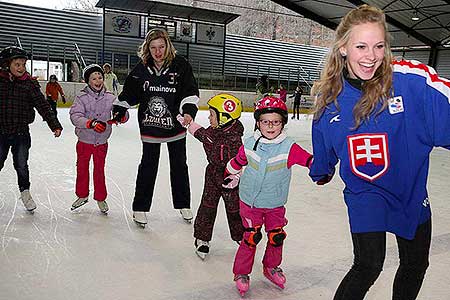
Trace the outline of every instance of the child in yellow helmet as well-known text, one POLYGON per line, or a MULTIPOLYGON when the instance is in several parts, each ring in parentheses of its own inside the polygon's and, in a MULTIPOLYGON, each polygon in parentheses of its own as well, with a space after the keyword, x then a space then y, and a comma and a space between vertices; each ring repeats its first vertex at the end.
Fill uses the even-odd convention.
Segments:
MULTIPOLYGON (((210 125, 207 129, 192 121, 188 126, 188 131, 197 139, 202 143, 207 156, 208 164, 206 168, 203 193, 200 205, 197 212, 194 225, 194 232, 196 252, 200 258, 205 259, 209 252, 209 243, 212 237, 213 229, 220 197, 224 200, 230 233, 232 240, 238 242, 242 239, 243 233, 243 228, 241 219, 239 213, 239 197, 238 188, 230 189, 226 189, 222 187, 224 173, 227 162, 233 157, 237 155, 238 150, 242 144, 242 137, 244 129, 242 124, 239 120, 242 110, 242 105, 240 99, 228 94, 218 94, 210 99, 208 103, 210 115, 209 118, 210 125)), ((178 116, 180 122, 184 121, 182 117, 178 116)))

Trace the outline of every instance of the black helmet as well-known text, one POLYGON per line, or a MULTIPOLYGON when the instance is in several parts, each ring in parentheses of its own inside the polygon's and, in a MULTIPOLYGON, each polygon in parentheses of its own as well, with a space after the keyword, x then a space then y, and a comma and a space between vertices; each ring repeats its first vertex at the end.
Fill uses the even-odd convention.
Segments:
POLYGON ((97 64, 92 64, 87 66, 86 66, 83 71, 83 78, 85 82, 85 83, 89 83, 89 78, 92 73, 97 72, 101 73, 103 78, 104 76, 104 72, 102 68, 97 64))
POLYGON ((30 59, 31 56, 23 49, 19 47, 15 46, 11 46, 4 48, 0 53, 0 63, 2 64, 7 61, 12 59, 21 58, 30 59))

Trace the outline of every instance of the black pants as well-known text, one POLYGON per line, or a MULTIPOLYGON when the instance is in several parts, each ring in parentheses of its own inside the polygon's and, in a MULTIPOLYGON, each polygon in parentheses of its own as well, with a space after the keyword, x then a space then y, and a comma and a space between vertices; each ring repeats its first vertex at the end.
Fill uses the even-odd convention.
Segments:
POLYGON ((57 102, 52 100, 47 100, 51 107, 51 108, 55 115, 56 118, 57 116, 57 102))
MULTIPOLYGON (((161 143, 147 143, 143 142, 143 152, 137 175, 134 201, 132 205, 133 211, 143 211, 148 212, 151 206, 156 178, 158 170, 161 143)), ((167 143, 169 155, 170 169, 170 177, 173 203, 174 209, 190 208, 190 192, 188 170, 186 162, 186 138, 167 143)))
POLYGON ((296 114, 297 114, 297 119, 299 119, 300 109, 300 103, 298 102, 294 102, 293 109, 293 114, 292 119, 294 119, 296 114))
POLYGON ((0 170, 2 169, 7 158, 10 148, 12 153, 13 163, 15 169, 18 177, 18 185, 21 192, 30 188, 29 165, 28 167, 29 150, 31 147, 31 138, 29 133, 5 134, 0 134, 0 170))
MULTIPOLYGON (((385 257, 386 247, 386 232, 372 232, 364 233, 352 234, 354 253, 354 262, 352 267, 340 284, 333 299, 335 300, 359 300, 363 299, 369 289, 377 279, 382 270, 385 257)), ((395 277, 393 287, 393 300, 412 300, 416 299, 422 284, 426 270, 429 264, 429 253, 431 238, 431 219, 418 227, 414 240, 409 240, 396 236, 399 252, 400 264, 395 277)))

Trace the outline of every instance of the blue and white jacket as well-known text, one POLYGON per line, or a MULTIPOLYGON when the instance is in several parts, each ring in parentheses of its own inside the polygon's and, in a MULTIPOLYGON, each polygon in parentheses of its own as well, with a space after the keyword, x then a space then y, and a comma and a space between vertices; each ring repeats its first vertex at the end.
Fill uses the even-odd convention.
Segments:
POLYGON ((363 93, 344 80, 343 91, 338 95, 339 110, 332 103, 319 119, 313 123, 312 133, 314 161, 310 169, 310 175, 314 181, 320 180, 328 174, 333 174, 336 164, 340 161, 339 173, 345 184, 344 198, 348 208, 351 229, 352 233, 383 231, 388 231, 408 239, 413 239, 418 225, 430 219, 431 213, 426 186, 430 153, 435 146, 450 149, 450 81, 439 77, 432 68, 415 61, 393 62, 393 87, 394 95, 389 101, 388 108, 377 116, 373 116, 356 130, 351 129, 354 125, 352 109, 363 93))

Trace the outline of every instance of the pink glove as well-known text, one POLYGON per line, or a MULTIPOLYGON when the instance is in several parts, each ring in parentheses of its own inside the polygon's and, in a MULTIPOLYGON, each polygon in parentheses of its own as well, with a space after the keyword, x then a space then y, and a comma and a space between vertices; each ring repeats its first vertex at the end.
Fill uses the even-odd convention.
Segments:
POLYGON ((202 127, 202 126, 198 124, 193 121, 192 121, 186 126, 183 125, 184 119, 184 117, 179 114, 179 115, 176 117, 178 121, 183 127, 187 127, 190 134, 194 135, 197 130, 202 127))
POLYGON ((238 186, 240 177, 240 173, 236 173, 238 174, 232 174, 227 176, 223 181, 222 187, 226 189, 233 189, 237 187, 238 186))

